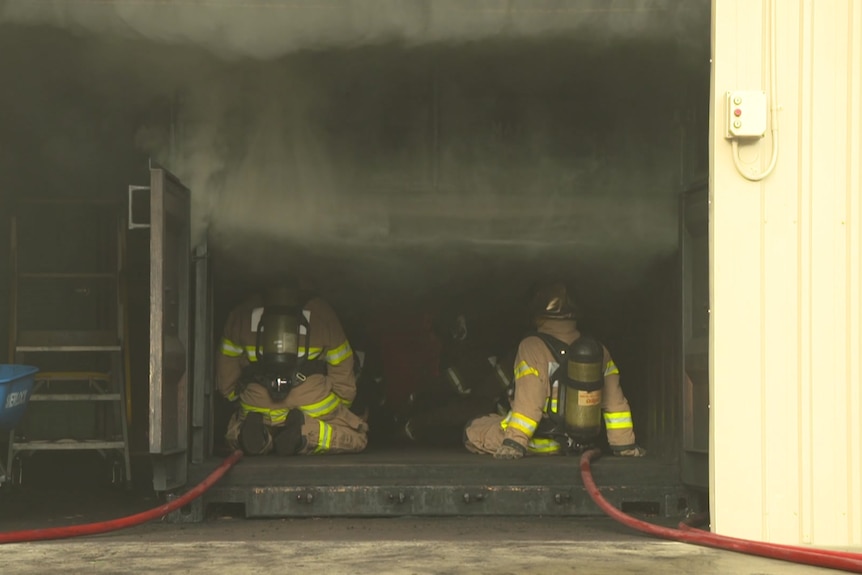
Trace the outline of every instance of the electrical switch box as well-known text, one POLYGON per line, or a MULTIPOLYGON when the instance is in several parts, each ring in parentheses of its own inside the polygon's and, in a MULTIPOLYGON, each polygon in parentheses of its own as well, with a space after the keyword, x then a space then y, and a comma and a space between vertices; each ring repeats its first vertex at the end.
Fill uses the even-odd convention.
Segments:
POLYGON ((765 93, 761 91, 728 91, 727 96, 726 115, 727 119, 726 132, 726 138, 762 138, 765 134, 767 126, 767 98, 765 93))

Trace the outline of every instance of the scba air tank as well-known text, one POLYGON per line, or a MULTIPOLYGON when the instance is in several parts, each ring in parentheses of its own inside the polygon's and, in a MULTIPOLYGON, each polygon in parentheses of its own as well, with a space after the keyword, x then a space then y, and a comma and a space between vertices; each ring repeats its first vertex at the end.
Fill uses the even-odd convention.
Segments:
POLYGON ((595 440, 601 432, 601 413, 603 378, 603 347, 594 339, 583 335, 571 345, 566 364, 566 378, 560 388, 563 395, 561 403, 564 407, 564 416, 566 432, 574 440, 584 442, 595 440))

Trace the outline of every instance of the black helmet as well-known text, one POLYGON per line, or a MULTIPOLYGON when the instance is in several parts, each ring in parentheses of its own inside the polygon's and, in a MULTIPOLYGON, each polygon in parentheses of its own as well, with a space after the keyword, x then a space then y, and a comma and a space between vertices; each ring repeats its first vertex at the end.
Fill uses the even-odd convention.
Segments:
POLYGON ((579 310, 571 295, 571 291, 565 283, 557 281, 538 285, 533 288, 528 310, 531 321, 535 323, 538 319, 576 319, 579 315, 579 310))

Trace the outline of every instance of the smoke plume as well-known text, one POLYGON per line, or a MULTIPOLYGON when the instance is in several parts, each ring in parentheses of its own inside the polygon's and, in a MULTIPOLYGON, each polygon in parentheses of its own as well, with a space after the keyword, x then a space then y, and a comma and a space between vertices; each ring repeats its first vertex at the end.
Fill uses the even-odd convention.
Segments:
POLYGON ((575 32, 580 35, 652 38, 685 31, 703 17, 704 3, 693 0, 682 3, 671 0, 340 0, 314 1, 289 0, 6 0, 0 15, 0 22, 53 25, 80 33, 92 33, 131 38, 141 38, 160 43, 201 46, 224 58, 274 59, 298 50, 341 48, 395 41, 411 45, 446 42, 478 41, 499 36, 510 38, 544 37, 575 32))
POLYGON ((320 2, 213 0, 65 0, 8 0, 0 5, 0 30, 22 30, 19 54, 6 63, 19 80, 11 96, 25 108, 19 130, 49 134, 44 142, 33 141, 34 155, 75 175, 94 170, 93 157, 121 172, 148 154, 176 173, 193 190, 194 237, 209 236, 224 260, 243 267, 248 276, 309 261, 354 284, 444 285, 460 274, 537 272, 564 265, 632 284, 653 258, 674 252, 677 240, 676 198, 680 187, 680 111, 690 95, 677 88, 706 73, 708 3, 635 0, 572 1, 532 0, 351 0, 320 2), (70 59, 65 73, 51 67, 59 53, 70 59), (482 265, 491 258, 505 258, 506 266, 482 265), (69 123, 58 133, 52 113, 69 123), (33 99, 36 90, 50 95, 33 99))

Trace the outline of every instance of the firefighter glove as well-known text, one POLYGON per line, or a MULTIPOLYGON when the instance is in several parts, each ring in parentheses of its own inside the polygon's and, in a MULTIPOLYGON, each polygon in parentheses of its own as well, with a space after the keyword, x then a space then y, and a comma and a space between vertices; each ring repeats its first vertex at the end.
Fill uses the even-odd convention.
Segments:
POLYGON ((613 450, 614 455, 618 456, 629 457, 642 457, 646 455, 646 449, 636 445, 632 447, 620 450, 618 449, 613 450))
POLYGON ((503 440, 502 444, 494 454, 494 459, 521 459, 526 453, 526 448, 515 441, 508 438, 503 440))

